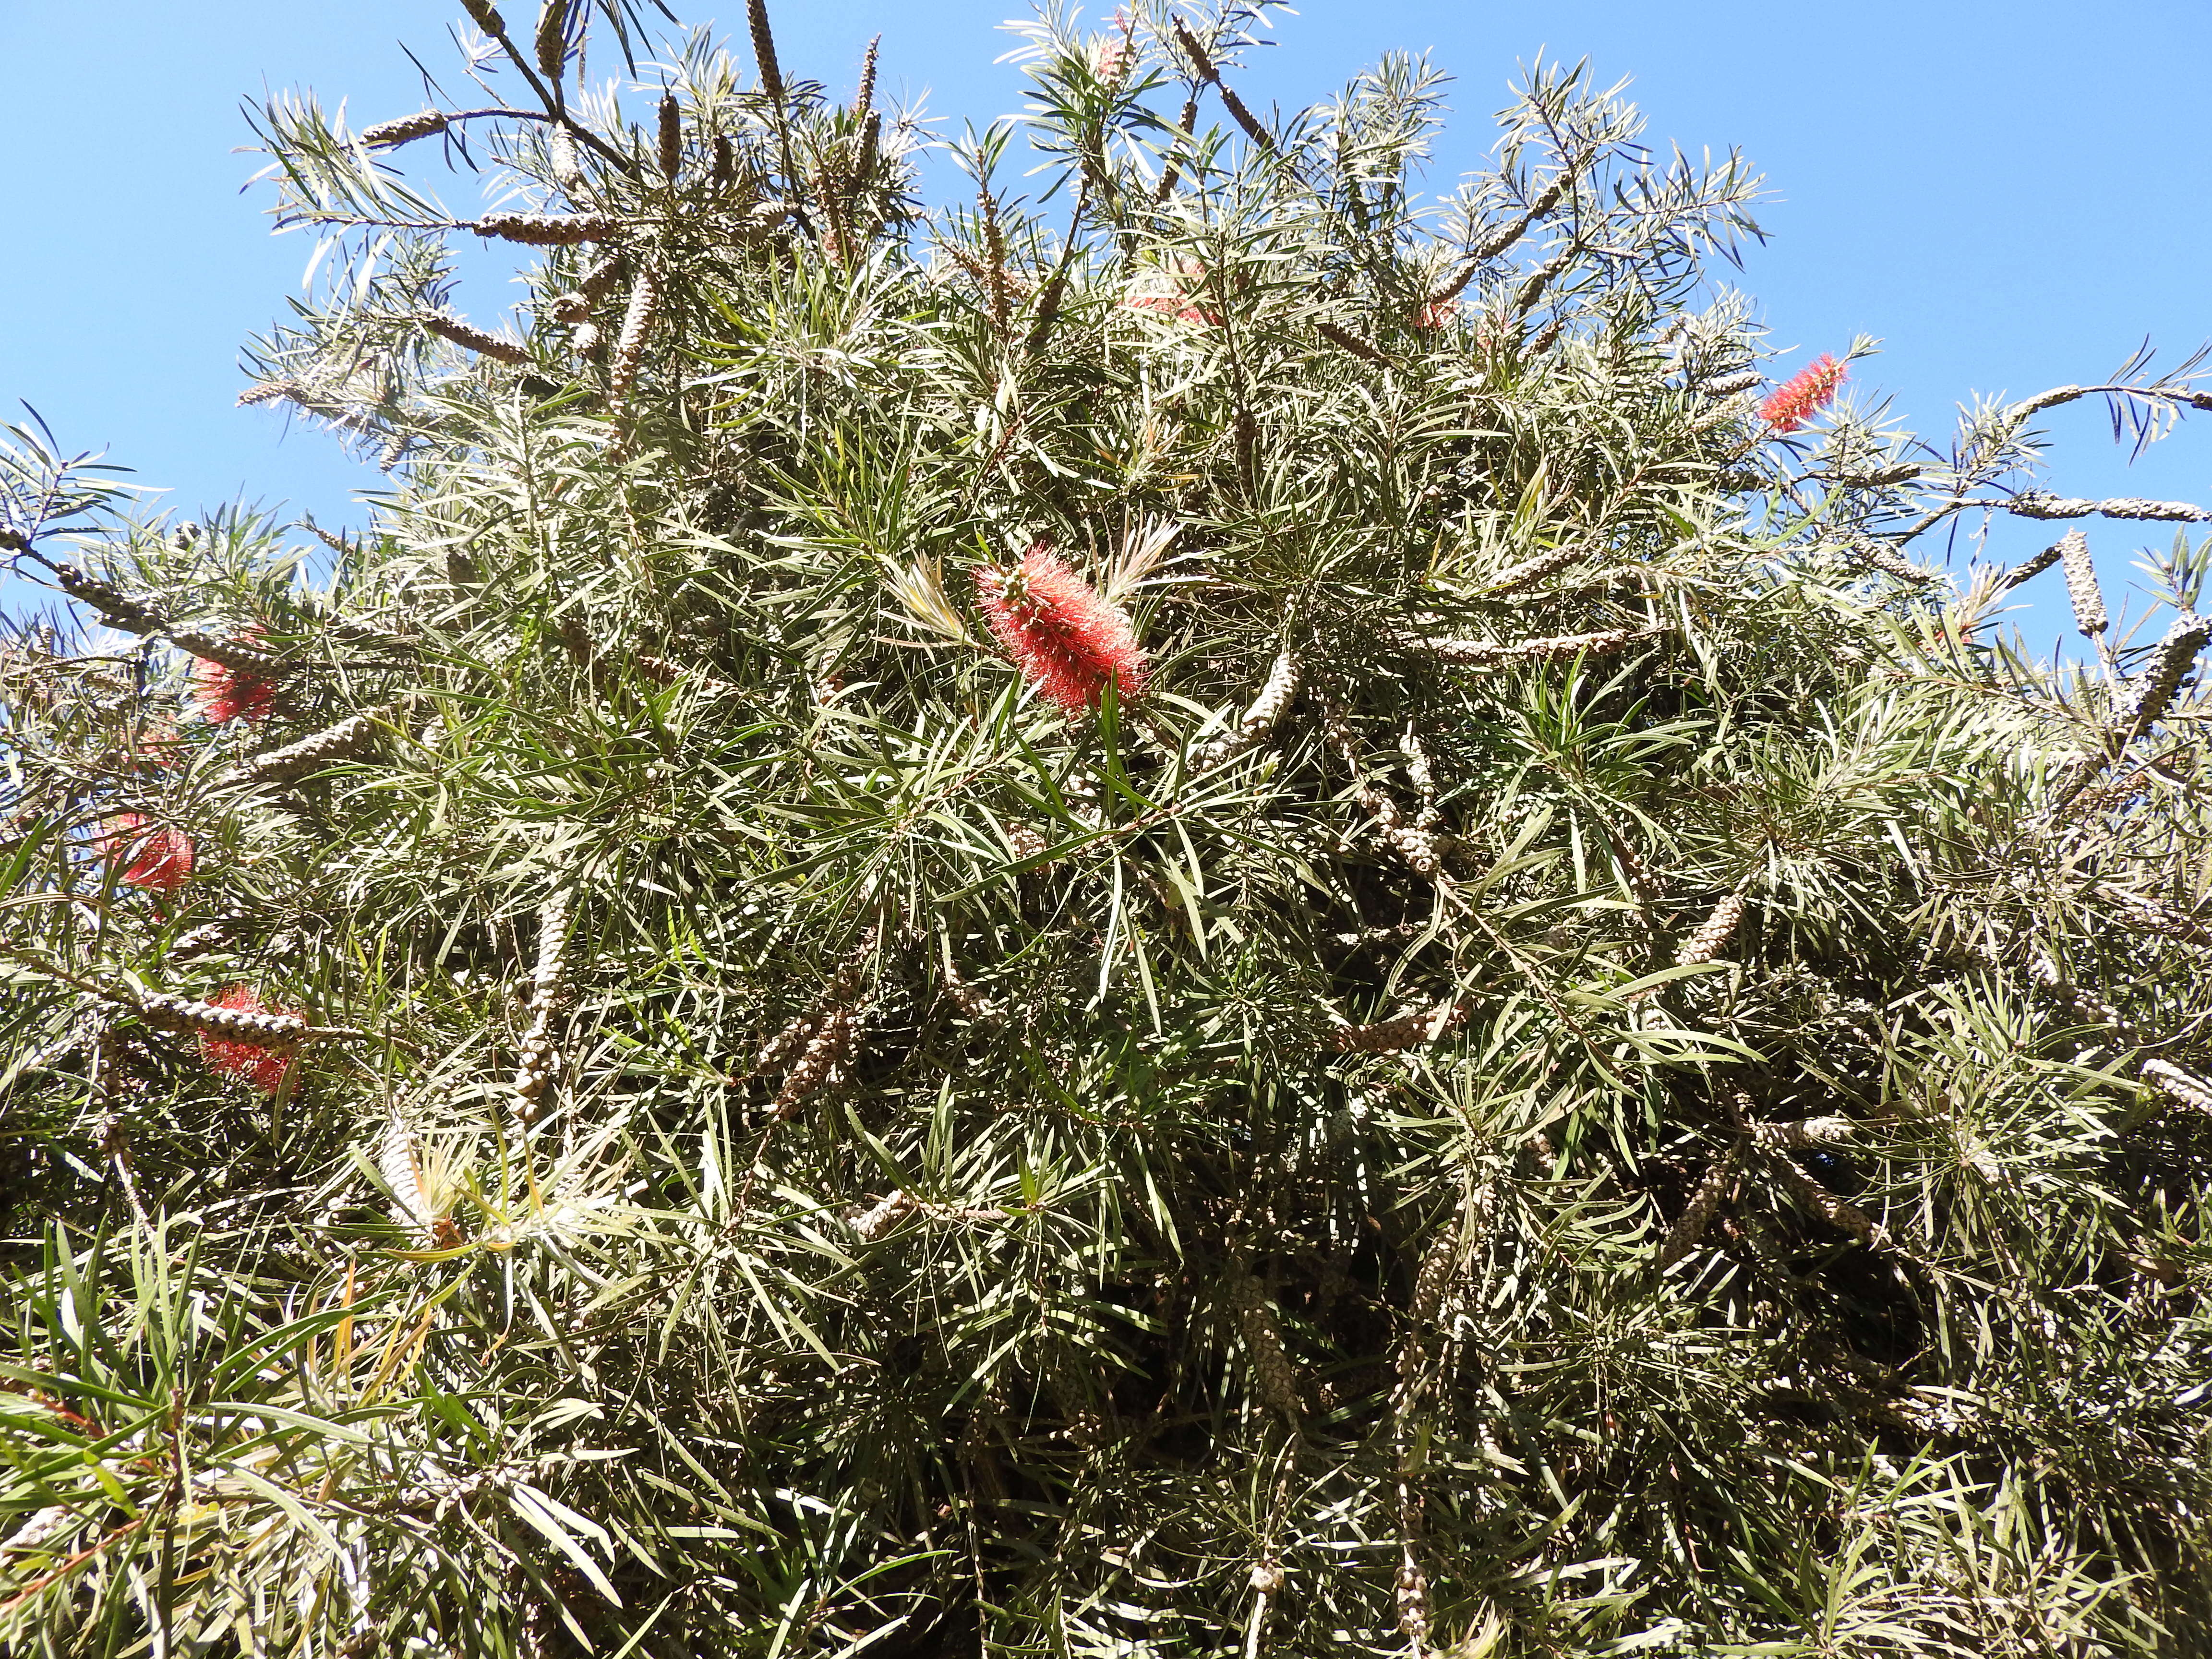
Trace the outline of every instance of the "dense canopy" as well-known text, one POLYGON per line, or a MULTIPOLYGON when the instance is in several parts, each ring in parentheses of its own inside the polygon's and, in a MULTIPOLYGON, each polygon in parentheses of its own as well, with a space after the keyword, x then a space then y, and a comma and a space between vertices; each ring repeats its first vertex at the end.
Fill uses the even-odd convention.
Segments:
POLYGON ((1652 156, 1619 91, 1542 64, 1501 115, 1493 167, 1443 198, 1419 193, 1444 78, 1393 57, 1313 110, 1263 116, 1235 90, 1258 14, 1138 0, 1096 33, 1059 9, 1021 29, 1025 114, 942 143, 968 185, 926 210, 916 121, 812 82, 779 62, 761 0, 740 48, 653 32, 626 0, 556 0, 531 20, 471 0, 435 106, 353 131, 304 95, 261 114, 279 221, 323 240, 317 297, 252 348, 246 398, 380 457, 391 480, 359 535, 243 508, 162 520, 36 426, 0 452, 0 545, 68 601, 9 627, 5 658, 7 1259, 0 1291, 0 1642, 21 1653, 1013 1655, 2104 1654, 2187 1651, 2208 1626, 2212 945, 2199 508, 2044 489, 2040 411, 2097 396, 2144 442, 2212 402, 2183 366, 1966 410, 1952 439, 1923 443, 1853 404, 1844 356, 1776 368, 1750 304, 1716 277, 1755 225, 1750 172, 1652 156), (2002 620, 2013 589, 2058 565, 2086 642, 2057 665, 2027 659, 2002 620), (1972 556, 1993 514, 2079 522, 2041 559, 2002 572, 1972 556), (2139 607, 2108 615, 2089 554, 2156 520, 2139 607))

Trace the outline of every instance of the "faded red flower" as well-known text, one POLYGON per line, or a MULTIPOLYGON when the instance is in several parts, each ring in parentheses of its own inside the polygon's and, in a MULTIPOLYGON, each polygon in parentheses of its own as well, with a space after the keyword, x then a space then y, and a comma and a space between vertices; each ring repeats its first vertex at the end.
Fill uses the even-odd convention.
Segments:
POLYGON ((1413 320, 1414 327, 1424 330, 1433 330, 1443 326, 1455 315, 1459 308, 1459 301, 1455 298, 1425 302, 1414 315, 1413 320))
POLYGON ((1759 415, 1774 432, 1784 434, 1795 431, 1831 401, 1846 377, 1846 365, 1825 353, 1770 395, 1760 406, 1759 415))
POLYGON ((1155 270, 1139 279, 1122 302, 1123 307, 1151 311, 1181 321, 1211 327, 1224 326, 1224 318, 1200 298, 1207 276, 1206 270, 1195 263, 1178 260, 1174 271, 1155 270))
POLYGON ((1097 706, 1110 680, 1121 702, 1133 702, 1143 695, 1150 668, 1127 614, 1100 595, 1042 541, 1029 548, 1017 573, 985 569, 977 573, 977 599, 992 632, 1042 696, 1072 713, 1097 706))
MULTIPOLYGON (((274 706, 277 684, 275 675, 255 668, 234 668, 204 658, 196 659, 191 677, 196 697, 204 718, 211 724, 224 724, 239 718, 255 722, 266 717, 274 706)), ((248 647, 258 642, 260 629, 250 629, 236 642, 248 647)))
POLYGON ((1134 21, 1125 12, 1116 12, 1109 23, 1109 35, 1098 47, 1095 59, 1095 70, 1099 78, 1109 82, 1119 80, 1127 67, 1131 58, 1130 36, 1134 21))
MULTIPOLYGON (((283 1082, 296 1057, 294 1054, 246 1039, 201 1032, 199 1042, 204 1061, 211 1069, 240 1078, 264 1093, 273 1095, 283 1082)), ((252 988, 241 985, 231 987, 210 1000, 214 1006, 256 1013, 292 1013, 296 1012, 267 1006, 252 988)))
POLYGON ((110 820, 99 841, 112 862, 120 864, 119 879, 126 884, 164 894, 173 893, 190 878, 195 864, 195 844, 180 829, 152 825, 141 815, 127 812, 110 820))

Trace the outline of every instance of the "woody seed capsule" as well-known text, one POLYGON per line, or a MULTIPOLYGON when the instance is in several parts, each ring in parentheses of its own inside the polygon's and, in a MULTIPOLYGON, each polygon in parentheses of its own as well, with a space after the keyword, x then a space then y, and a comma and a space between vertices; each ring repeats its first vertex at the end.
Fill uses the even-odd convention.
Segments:
POLYGON ((432 107, 412 115, 373 125, 360 134, 361 143, 369 148, 396 148, 422 137, 445 132, 448 124, 447 113, 432 107))
POLYGON ((621 234, 623 222, 608 215, 555 215, 518 213, 501 213, 483 216, 469 225, 477 234, 535 246, 563 246, 610 240, 621 234))
POLYGON ((1677 958, 1677 966, 1699 965, 1714 960, 1727 943, 1740 921, 1747 904, 1743 894, 1734 891, 1723 898, 1707 918, 1685 944, 1677 958))
POLYGON ((2091 639, 2106 629, 2109 621, 2086 538, 2079 530, 2068 532, 2058 544, 2071 603, 2080 632, 2091 639))

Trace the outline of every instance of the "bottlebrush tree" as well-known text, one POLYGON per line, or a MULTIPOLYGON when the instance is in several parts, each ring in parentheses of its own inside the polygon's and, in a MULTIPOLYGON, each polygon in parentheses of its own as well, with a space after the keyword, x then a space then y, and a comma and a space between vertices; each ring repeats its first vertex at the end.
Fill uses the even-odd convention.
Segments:
POLYGON ((1097 34, 1058 10, 1021 31, 1027 112, 950 149, 974 194, 926 209, 911 118, 798 76, 756 3, 740 53, 574 0, 516 20, 471 3, 452 97, 355 131, 304 96, 262 112, 278 221, 323 240, 320 295, 252 348, 247 401, 380 457, 391 479, 356 534, 238 509, 155 522, 35 427, 7 449, 6 551, 58 598, 6 642, 8 1261, 0 1638, 18 1652, 1074 1655, 2181 1652, 2212 1627, 2206 1438, 2212 953, 2199 508, 2045 491, 2039 413, 2094 395, 2150 439, 2212 394, 2133 361, 2108 381, 1971 409, 1949 441, 1923 443, 1860 412, 1827 356, 1792 379, 1708 263, 1753 230, 1751 173, 1650 159, 1632 108, 1573 69, 1540 67, 1504 112, 1493 170, 1420 204, 1443 78, 1394 57, 1313 110, 1263 119, 1236 88, 1255 13, 1134 3, 1097 34), (2108 611, 2082 531, 2004 572, 1971 556, 1992 516, 2176 524, 2134 611, 2108 611), (2062 562, 2087 647, 2039 665, 2002 625, 2011 591, 2062 562), (511 255, 527 297, 506 311, 482 252, 511 255))

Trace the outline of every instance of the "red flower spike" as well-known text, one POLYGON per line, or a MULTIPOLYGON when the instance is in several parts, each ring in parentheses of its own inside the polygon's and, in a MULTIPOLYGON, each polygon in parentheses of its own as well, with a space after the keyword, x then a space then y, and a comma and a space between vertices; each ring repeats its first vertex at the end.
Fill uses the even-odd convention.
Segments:
POLYGON ((1760 406, 1760 416, 1776 434, 1794 432, 1831 401, 1846 377, 1846 365, 1825 353, 1770 395, 1760 406))
MULTIPOLYGON (((273 1095, 283 1082, 295 1060, 295 1055, 239 1037, 220 1036, 203 1031, 198 1038, 204 1061, 210 1069, 240 1078, 264 1094, 273 1095)), ((270 1007, 251 988, 241 985, 233 987, 210 1000, 213 1006, 255 1013, 289 1013, 296 1012, 270 1007)))
POLYGON ((1028 549, 1017 574, 986 569, 977 573, 977 600, 992 632, 1040 696, 1073 714, 1097 706, 1109 680, 1125 704, 1141 697, 1149 675, 1148 661, 1127 615, 1094 590, 1042 541, 1028 549))
POLYGON ((1459 308, 1456 298, 1443 301, 1425 302, 1416 313, 1413 319, 1413 326, 1423 331, 1439 329, 1452 320, 1459 308))
MULTIPOLYGON (((196 659, 191 679, 204 717, 211 724, 222 725, 240 718, 252 723, 270 714, 276 696, 276 681, 273 675, 252 668, 234 668, 205 659, 196 659)), ((254 646, 261 636, 259 629, 250 629, 236 641, 241 645, 254 646)))
POLYGON ((173 894, 190 878, 194 867, 196 849, 190 837, 179 829, 149 825, 139 814, 126 813, 112 819, 99 841, 112 861, 122 865, 118 878, 125 884, 163 894, 173 894))

